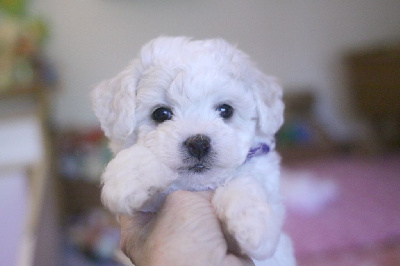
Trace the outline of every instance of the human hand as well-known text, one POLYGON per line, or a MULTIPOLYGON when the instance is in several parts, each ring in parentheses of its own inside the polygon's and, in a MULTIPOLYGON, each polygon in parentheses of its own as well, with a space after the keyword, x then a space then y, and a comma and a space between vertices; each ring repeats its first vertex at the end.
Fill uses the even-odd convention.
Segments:
POLYGON ((157 214, 137 212, 130 216, 120 216, 121 228, 121 249, 131 260, 137 266, 144 266, 171 265, 177 266, 196 265, 218 266, 225 265, 233 266, 246 265, 254 265, 251 259, 235 254, 234 249, 234 244, 227 241, 224 235, 211 203, 212 192, 199 192, 177 191, 168 196, 165 201, 163 206, 157 214))

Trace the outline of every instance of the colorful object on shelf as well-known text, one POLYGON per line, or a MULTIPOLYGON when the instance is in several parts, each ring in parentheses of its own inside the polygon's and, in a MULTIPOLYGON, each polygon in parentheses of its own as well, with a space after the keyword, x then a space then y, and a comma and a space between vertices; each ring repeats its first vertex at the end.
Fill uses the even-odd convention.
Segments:
POLYGON ((71 246, 85 254, 89 259, 97 261, 112 260, 116 251, 119 250, 120 234, 120 229, 116 222, 114 217, 102 209, 93 209, 88 212, 75 217, 67 227, 67 241, 71 246))
POLYGON ((1 10, 6 13, 13 15, 23 16, 26 12, 26 5, 27 1, 25 0, 0 0, 0 10, 1 10))
POLYGON ((285 124, 283 126, 277 135, 277 142, 279 146, 283 147, 302 146, 306 145, 310 145, 316 142, 316 137, 312 127, 305 121, 298 120, 300 121, 292 121, 285 124))
POLYGON ((105 165, 111 160, 111 154, 107 146, 107 142, 104 135, 100 129, 95 129, 84 133, 72 132, 62 134, 58 140, 59 162, 59 167, 61 175, 64 178, 72 180, 83 180, 91 182, 98 182, 105 165))
POLYGON ((36 76, 40 75, 41 61, 39 60, 40 52, 47 35, 47 25, 42 19, 33 17, 26 15, 26 1, 6 0, 0 0, 0 92, 14 89, 18 89, 22 90, 27 89, 35 83, 36 76))

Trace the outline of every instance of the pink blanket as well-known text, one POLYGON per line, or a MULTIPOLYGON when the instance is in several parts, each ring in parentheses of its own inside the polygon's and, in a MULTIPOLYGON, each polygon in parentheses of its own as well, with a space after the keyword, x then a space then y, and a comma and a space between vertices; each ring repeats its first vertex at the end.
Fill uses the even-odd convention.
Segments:
POLYGON ((356 158, 350 157, 322 159, 300 163, 292 166, 292 169, 310 170, 318 176, 333 178, 339 187, 339 197, 333 202, 316 214, 302 214, 288 211, 285 229, 292 238, 298 256, 305 256, 317 253, 324 253, 370 246, 380 242, 400 240, 400 154, 380 157, 356 158))

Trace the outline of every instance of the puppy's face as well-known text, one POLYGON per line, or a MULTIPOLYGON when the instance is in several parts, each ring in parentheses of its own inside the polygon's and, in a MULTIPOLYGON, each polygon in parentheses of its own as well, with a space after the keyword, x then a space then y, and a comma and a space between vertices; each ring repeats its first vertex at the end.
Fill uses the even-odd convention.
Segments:
POLYGON ((137 142, 141 143, 150 148, 155 155, 166 165, 184 175, 213 175, 227 169, 235 168, 244 162, 255 135, 257 116, 255 100, 252 93, 241 81, 211 65, 207 65, 202 71, 189 68, 183 69, 177 68, 173 71, 165 71, 159 66, 150 67, 143 75, 138 85, 136 99, 136 122, 137 142))
MULTIPOLYGON (((136 143, 144 144, 168 167, 186 176, 221 176, 224 171, 235 168, 244 162, 250 147, 258 141, 270 141, 282 123, 283 117, 283 105, 281 99, 281 90, 272 79, 265 76, 254 67, 245 54, 222 40, 193 41, 183 38, 158 38, 143 47, 140 56, 126 69, 113 79, 101 83, 93 92, 92 97, 95 111, 106 134, 111 139, 111 147, 115 153, 136 143)), ((206 183, 210 180, 198 178, 198 181, 206 183)))

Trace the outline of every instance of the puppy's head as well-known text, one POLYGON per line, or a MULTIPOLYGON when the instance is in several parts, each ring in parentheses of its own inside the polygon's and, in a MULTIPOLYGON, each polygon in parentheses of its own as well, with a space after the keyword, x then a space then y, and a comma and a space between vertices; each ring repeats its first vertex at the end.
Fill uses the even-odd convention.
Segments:
POLYGON ((103 82, 92 91, 92 98, 95 112, 106 135, 110 138, 111 148, 115 153, 138 142, 142 143, 148 147, 168 166, 178 171, 197 173, 201 173, 218 168, 235 167, 243 163, 251 146, 260 141, 271 141, 283 121, 283 104, 281 100, 282 90, 273 79, 264 75, 252 63, 245 54, 221 39, 194 41, 181 37, 172 38, 162 37, 152 41, 143 47, 138 57, 123 71, 114 78, 103 82))

